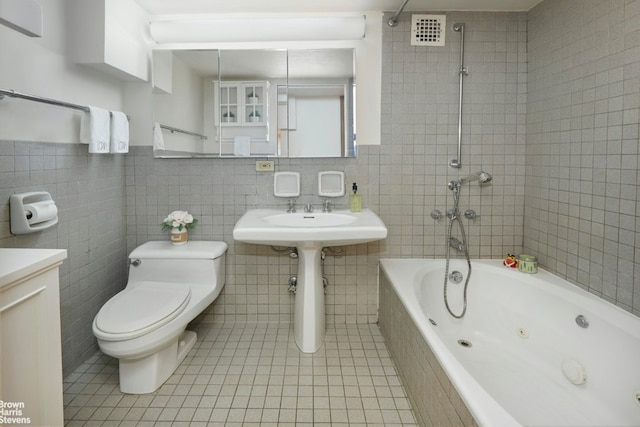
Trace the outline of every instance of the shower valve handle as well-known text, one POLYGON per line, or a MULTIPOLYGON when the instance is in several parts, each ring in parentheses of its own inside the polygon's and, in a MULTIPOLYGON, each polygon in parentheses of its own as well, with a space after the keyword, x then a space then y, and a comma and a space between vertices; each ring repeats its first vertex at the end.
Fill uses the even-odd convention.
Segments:
POLYGON ((477 216, 476 211, 472 209, 468 209, 464 212, 464 216, 468 219, 475 219, 477 216))

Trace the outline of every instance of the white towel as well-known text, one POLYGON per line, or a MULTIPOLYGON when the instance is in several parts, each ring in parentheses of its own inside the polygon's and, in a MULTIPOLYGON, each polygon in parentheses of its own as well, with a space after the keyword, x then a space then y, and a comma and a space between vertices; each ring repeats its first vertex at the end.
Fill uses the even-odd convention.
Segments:
POLYGON ((239 156, 250 156, 251 152, 251 138, 248 136, 234 136, 234 155, 239 156))
POLYGON ((110 137, 110 147, 111 153, 128 153, 129 149, 129 122, 127 116, 122 112, 116 111, 112 111, 111 114, 110 137))
POLYGON ((81 122, 81 132, 80 139, 82 143, 89 144, 89 153, 109 153, 110 149, 110 116, 109 111, 101 108, 90 106, 87 114, 83 115, 81 122))
POLYGON ((162 130, 159 123, 156 122, 154 125, 153 136, 153 149, 156 150, 165 150, 165 145, 162 133, 162 130))

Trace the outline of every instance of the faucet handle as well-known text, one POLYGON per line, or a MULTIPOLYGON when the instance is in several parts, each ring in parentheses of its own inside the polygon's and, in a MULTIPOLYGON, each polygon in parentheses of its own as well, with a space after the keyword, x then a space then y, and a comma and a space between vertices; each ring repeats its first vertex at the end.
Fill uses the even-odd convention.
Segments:
POLYGON ((468 219, 475 219, 477 216, 477 214, 475 210, 471 209, 467 209, 466 211, 465 209, 464 216, 468 219))
POLYGON ((441 211, 437 209, 433 209, 430 214, 431 218, 435 220, 437 220, 441 219, 443 215, 441 211))

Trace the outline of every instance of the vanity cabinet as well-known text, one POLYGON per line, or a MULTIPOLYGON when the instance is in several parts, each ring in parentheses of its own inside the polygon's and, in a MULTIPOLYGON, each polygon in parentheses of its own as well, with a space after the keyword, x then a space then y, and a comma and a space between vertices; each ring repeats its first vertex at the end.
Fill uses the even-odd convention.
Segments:
POLYGON ((260 127, 268 125, 268 96, 269 82, 265 81, 259 81, 255 82, 216 82, 216 91, 219 95, 219 113, 216 124, 227 126, 260 127))
POLYGON ((66 250, 42 249, 2 249, 0 251, 0 402, 4 424, 25 424, 41 426, 60 426, 64 425, 59 283, 59 267, 67 255, 66 250))

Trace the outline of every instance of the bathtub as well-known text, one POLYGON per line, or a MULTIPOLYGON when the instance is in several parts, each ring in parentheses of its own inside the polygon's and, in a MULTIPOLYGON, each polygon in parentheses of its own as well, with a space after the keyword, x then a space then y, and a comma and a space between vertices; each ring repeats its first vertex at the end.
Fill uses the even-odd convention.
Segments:
MULTIPOLYGON (((422 425, 456 424, 490 426, 640 426, 640 319, 625 311, 543 270, 534 275, 503 267, 500 260, 481 260, 472 262, 472 273, 468 290, 468 307, 465 317, 457 319, 448 314, 443 301, 445 260, 385 259, 380 262, 380 302, 379 323, 384 336, 392 342, 391 354, 395 359, 402 378, 418 384, 405 387, 415 410, 426 412, 417 416, 422 425), (397 338, 413 325, 428 347, 426 355, 416 357, 409 354, 419 350, 410 350, 412 337, 397 338), (419 364, 439 364, 433 373, 419 364), (440 388, 425 390, 432 381, 440 388), (425 400, 424 394, 440 395, 425 400), (419 366, 404 366, 406 360, 419 366), (437 373, 440 369, 447 375, 445 379, 437 373), (433 404, 434 408, 415 408, 433 404), (460 399, 466 408, 455 404, 460 399), (463 414, 468 409, 472 419, 463 414), (396 296, 399 303, 393 306, 396 296)), ((449 304, 455 314, 461 313, 463 283, 448 284, 449 304)), ((466 260, 452 260, 449 271, 467 272, 466 260)))

